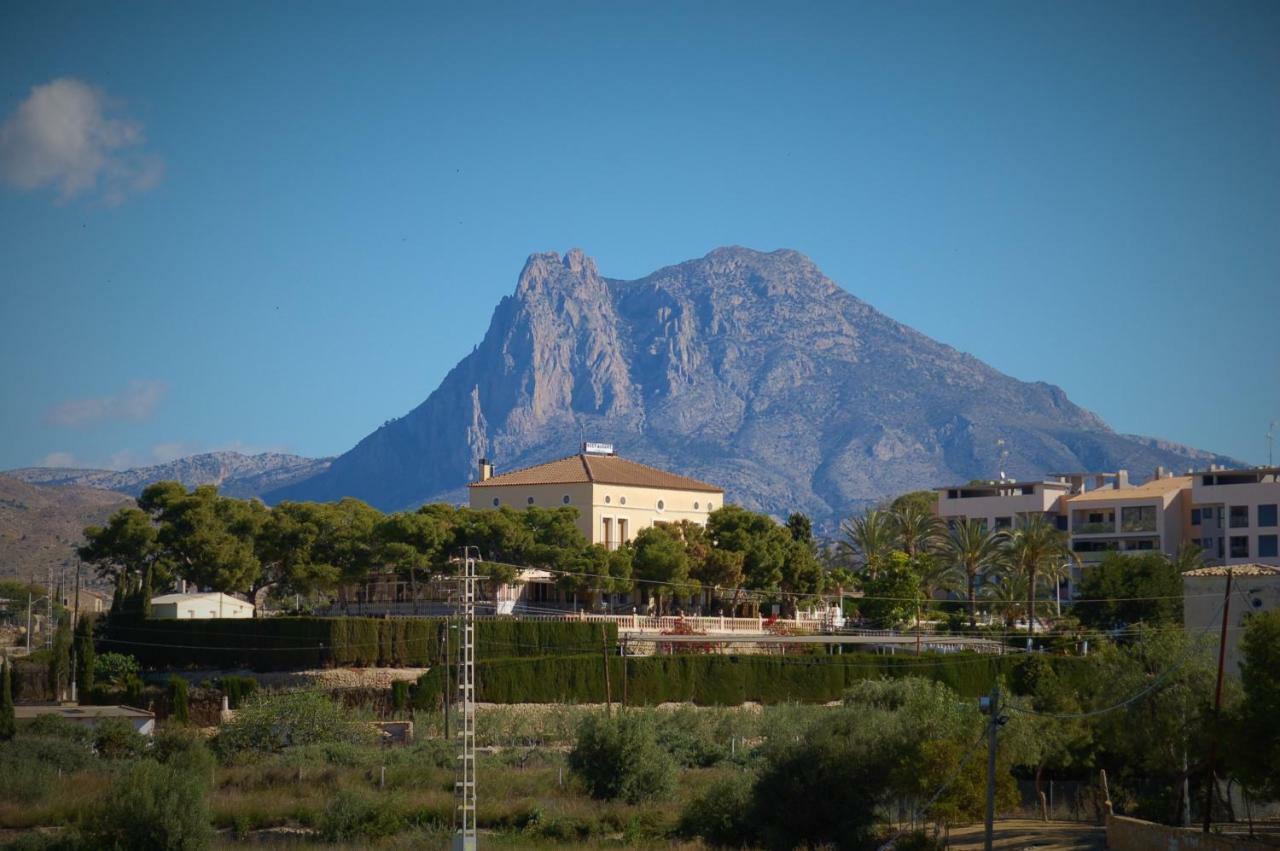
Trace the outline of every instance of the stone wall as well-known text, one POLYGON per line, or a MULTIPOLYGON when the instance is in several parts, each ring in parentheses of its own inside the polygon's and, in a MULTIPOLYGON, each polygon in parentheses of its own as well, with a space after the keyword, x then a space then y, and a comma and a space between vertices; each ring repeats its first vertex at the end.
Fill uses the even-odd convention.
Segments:
POLYGON ((1244 837, 1202 833, 1198 828, 1173 827, 1121 816, 1112 815, 1107 818, 1107 848, 1111 851, 1275 851, 1274 846, 1249 841, 1244 837))

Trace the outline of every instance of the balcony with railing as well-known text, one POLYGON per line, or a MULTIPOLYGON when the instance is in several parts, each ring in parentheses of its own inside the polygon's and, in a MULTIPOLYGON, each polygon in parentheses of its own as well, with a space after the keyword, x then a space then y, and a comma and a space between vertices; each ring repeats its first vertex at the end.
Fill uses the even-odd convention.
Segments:
POLYGON ((1116 529, 1114 520, 1109 521, 1094 521, 1074 522, 1072 526, 1072 532, 1075 534, 1116 534, 1116 529))

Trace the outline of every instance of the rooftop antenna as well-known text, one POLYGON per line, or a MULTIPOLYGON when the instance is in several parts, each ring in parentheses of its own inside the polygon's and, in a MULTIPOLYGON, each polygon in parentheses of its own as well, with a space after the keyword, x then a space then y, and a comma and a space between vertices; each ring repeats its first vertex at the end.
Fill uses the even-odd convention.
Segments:
POLYGON ((995 443, 996 447, 999 449, 999 478, 1001 482, 1006 481, 1006 476, 1005 467, 1009 452, 1006 446, 1006 441, 1002 438, 998 438, 995 443))

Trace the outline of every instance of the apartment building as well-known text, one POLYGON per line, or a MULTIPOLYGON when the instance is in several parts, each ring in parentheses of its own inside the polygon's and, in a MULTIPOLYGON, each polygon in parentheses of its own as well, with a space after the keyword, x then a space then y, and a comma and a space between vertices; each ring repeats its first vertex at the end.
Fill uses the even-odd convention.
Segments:
POLYGON ((1280 466, 1240 470, 1211 469, 1192 474, 1190 492, 1189 537, 1199 543, 1210 561, 1227 565, 1248 563, 1280 566, 1280 527, 1276 510, 1280 502, 1280 466))
POLYGON ((1141 485, 1106 487, 1070 496, 1066 502, 1067 530, 1070 536, 1072 549, 1083 564, 1098 562, 1109 552, 1137 553, 1158 551, 1173 556, 1185 542, 1189 513, 1191 478, 1187 476, 1171 476, 1158 469, 1156 477, 1141 485))
POLYGON ((657 523, 674 523, 685 520, 705 526, 710 513, 724 504, 724 491, 717 486, 622 458, 615 454, 611 445, 586 443, 580 453, 543 464, 495 476, 487 459, 480 460, 479 479, 469 485, 471 508, 481 509, 573 506, 579 510, 578 526, 588 540, 613 549, 633 539, 641 530, 657 523))
POLYGON ((937 512, 942 519, 950 524, 962 520, 978 520, 987 528, 997 530, 1011 528, 1018 519, 1037 514, 1048 515, 1062 528, 1066 528, 1059 519, 1064 497, 1069 497, 1072 492, 1072 483, 1063 480, 1029 481, 998 480, 935 488, 938 495, 937 512))

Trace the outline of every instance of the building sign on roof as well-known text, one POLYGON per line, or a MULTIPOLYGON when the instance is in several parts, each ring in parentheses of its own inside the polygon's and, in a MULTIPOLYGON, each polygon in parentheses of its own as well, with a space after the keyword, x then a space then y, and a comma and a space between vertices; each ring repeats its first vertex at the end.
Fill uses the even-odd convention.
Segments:
POLYGON ((610 443, 588 442, 583 442, 583 452, 587 454, 602 455, 614 455, 614 446, 610 443))

